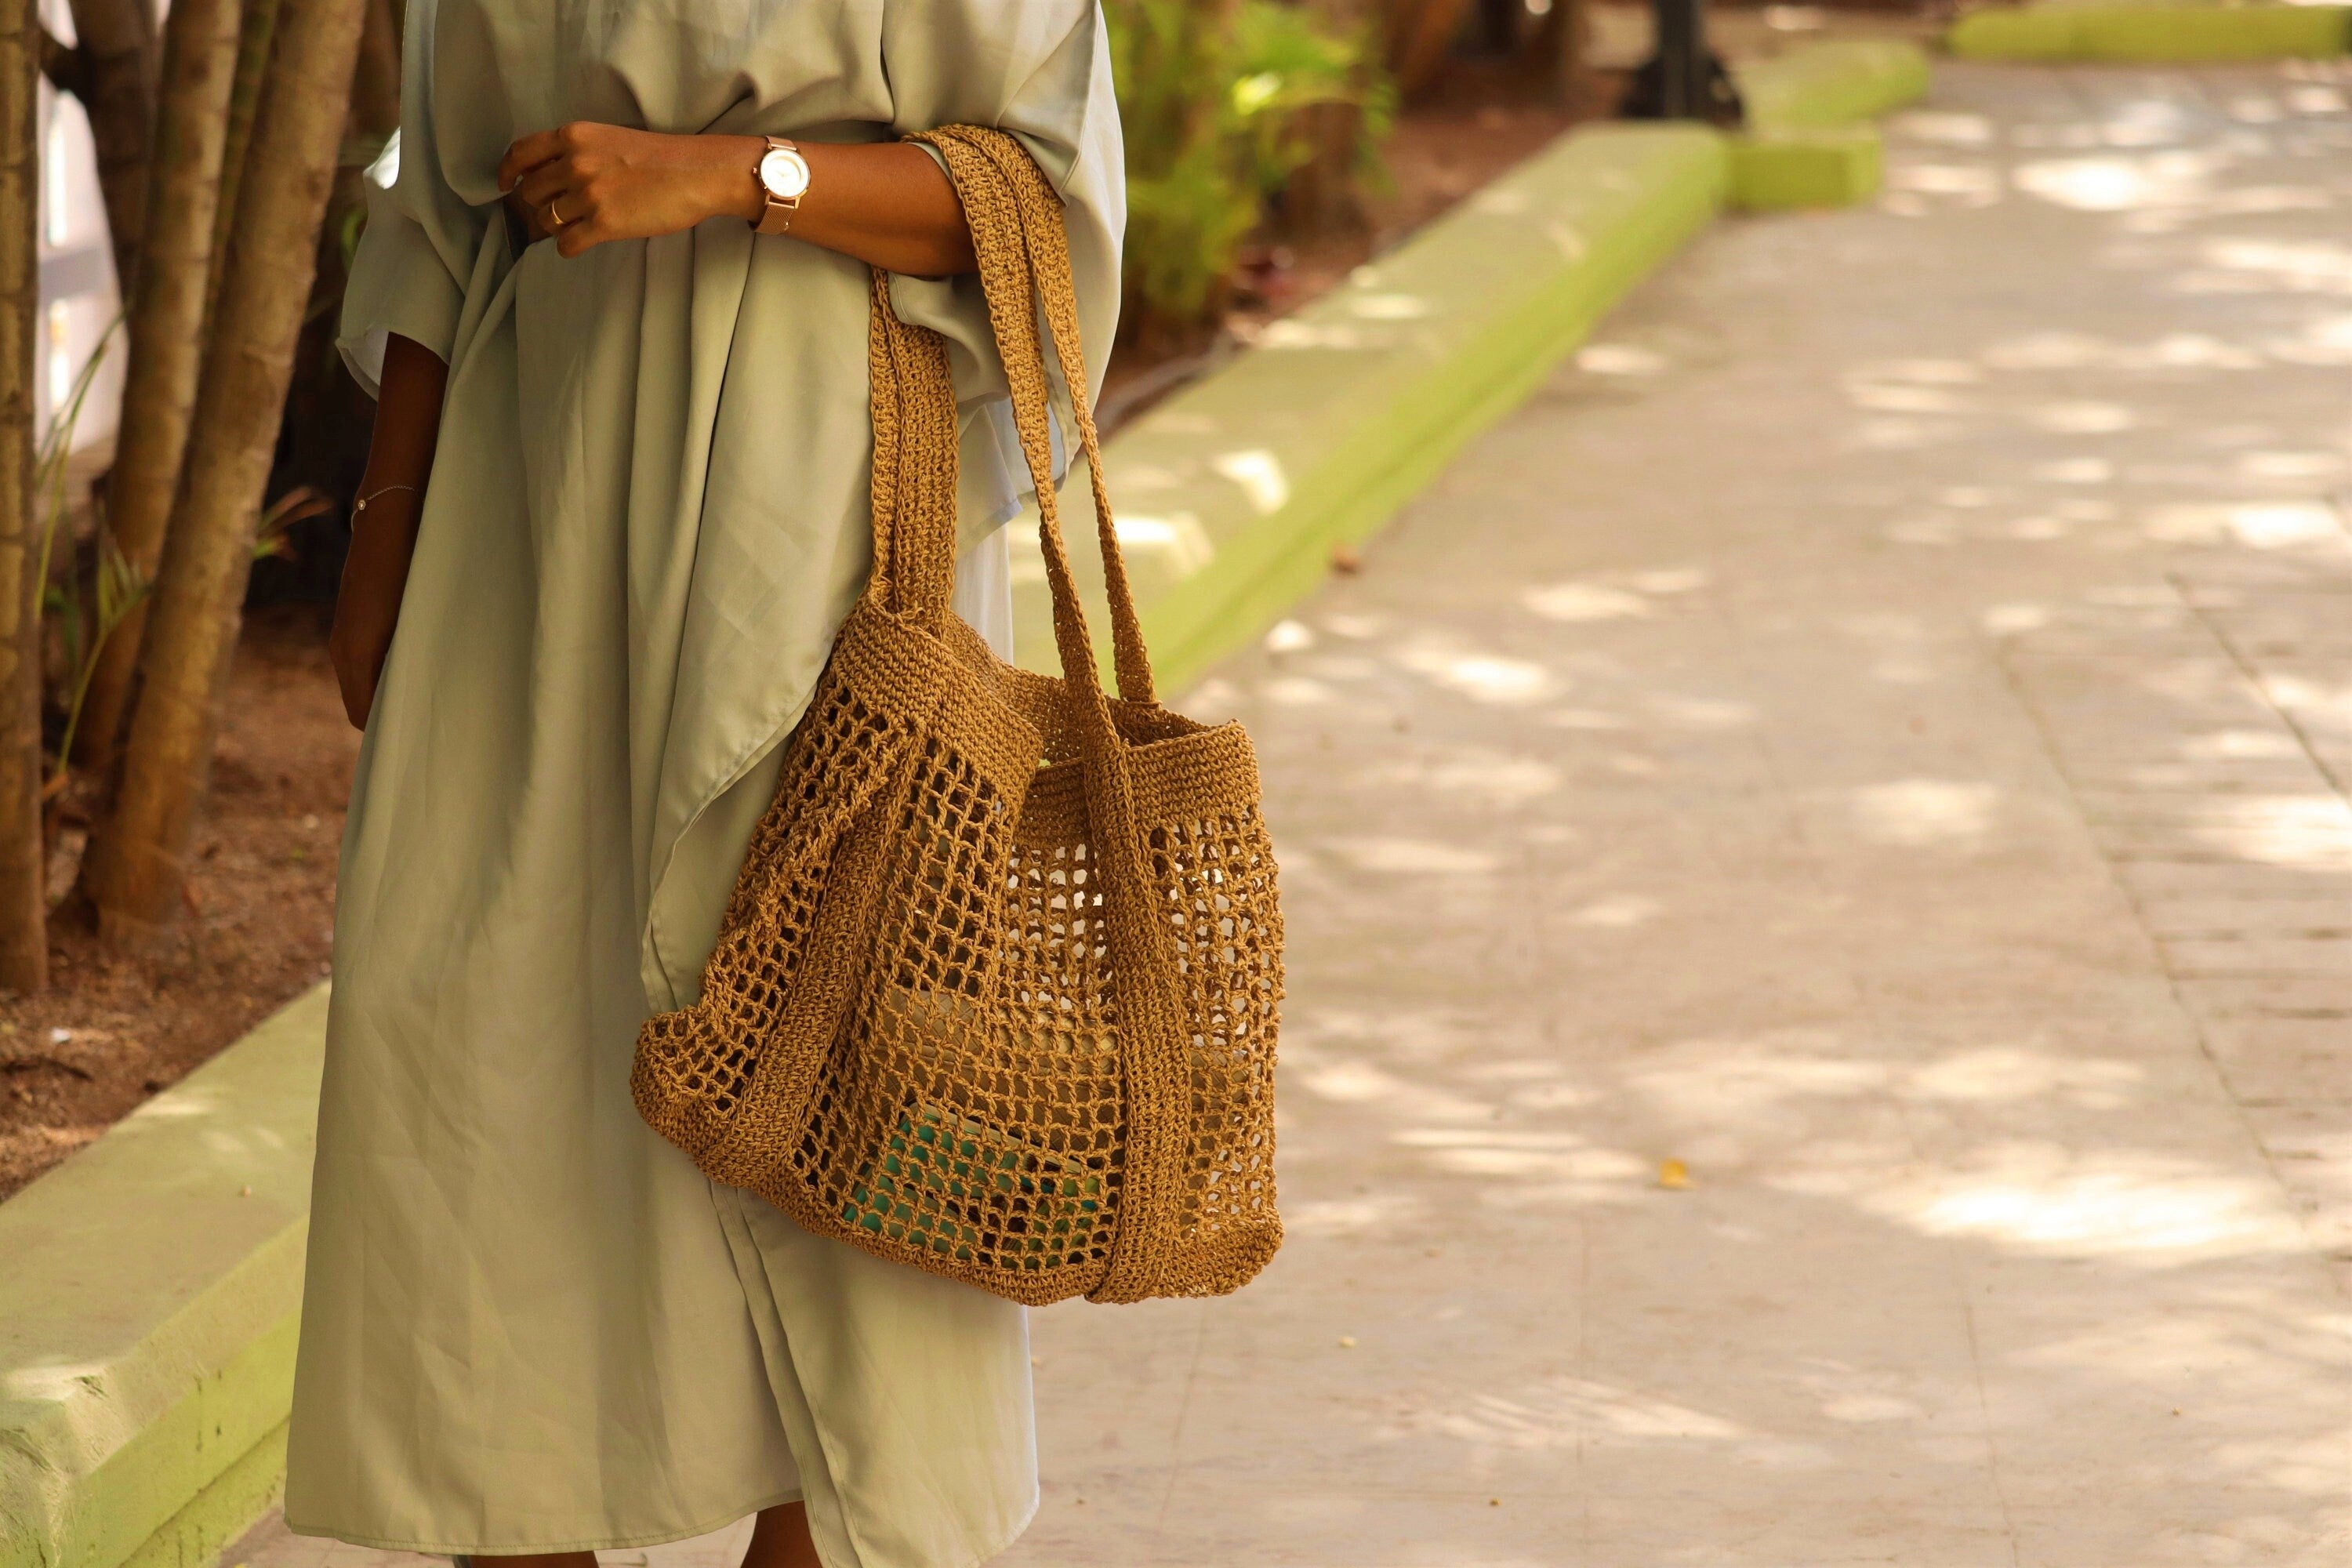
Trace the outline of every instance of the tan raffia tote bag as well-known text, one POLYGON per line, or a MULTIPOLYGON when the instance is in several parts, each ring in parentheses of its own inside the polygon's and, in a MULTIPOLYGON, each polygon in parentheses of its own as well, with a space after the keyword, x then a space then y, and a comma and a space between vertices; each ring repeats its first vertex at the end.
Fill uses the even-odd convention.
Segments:
POLYGON ((632 1080, 642 1115, 717 1181, 756 1192, 810 1230, 1023 1302, 1220 1294, 1248 1281, 1277 1249, 1272 1103, 1282 931, 1254 752, 1238 725, 1201 726, 1158 705, 1101 479, 1059 202, 1019 142, 999 132, 956 126, 921 137, 943 153, 966 209, 1039 508, 1062 678, 1007 666, 949 608, 955 554, 958 416, 942 339, 896 320, 877 273, 871 322, 875 568, 785 754, 777 796, 757 829, 696 1004, 644 1026, 632 1080), (1120 696, 1106 694, 1072 578, 1052 486, 1041 306, 1093 480, 1120 696))

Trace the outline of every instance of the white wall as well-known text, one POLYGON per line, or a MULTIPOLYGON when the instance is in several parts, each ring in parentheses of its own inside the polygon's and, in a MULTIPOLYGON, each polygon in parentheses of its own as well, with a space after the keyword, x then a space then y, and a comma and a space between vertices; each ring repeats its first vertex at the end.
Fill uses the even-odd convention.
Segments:
MULTIPOLYGON (((79 101, 43 84, 40 90, 42 211, 40 220, 41 318, 37 334, 37 419, 45 433, 64 408, 77 376, 105 340, 106 351, 72 437, 77 449, 112 437, 122 373, 122 334, 108 332, 118 317, 120 303, 88 121, 79 101)), ((43 20, 61 40, 74 37, 68 0, 39 0, 43 20)))

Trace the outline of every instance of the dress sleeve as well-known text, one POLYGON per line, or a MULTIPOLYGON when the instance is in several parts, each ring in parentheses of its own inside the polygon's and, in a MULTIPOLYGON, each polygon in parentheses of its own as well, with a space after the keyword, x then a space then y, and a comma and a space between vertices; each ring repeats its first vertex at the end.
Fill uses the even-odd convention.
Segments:
MULTIPOLYGON (((893 100, 895 131, 901 134, 958 122, 994 126, 1019 138, 1064 201, 1090 396, 1099 393, 1118 323, 1122 238, 1126 221, 1123 149, 1104 25, 1096 0, 889 0, 882 48, 893 100)), ((894 275, 890 296, 900 319, 938 331, 949 340, 951 366, 965 415, 963 530, 968 544, 1018 510, 1028 488, 1005 400, 1006 385, 977 278, 935 280, 894 275)), ((1064 469, 1066 443, 1056 439, 1055 471, 1064 469)))
POLYGON ((488 218, 457 196, 445 178, 433 123, 435 7, 429 0, 410 0, 403 69, 402 128, 365 174, 366 220, 346 286, 337 343, 349 369, 371 397, 378 396, 386 338, 392 332, 412 339, 447 361, 453 350, 470 275, 488 218))

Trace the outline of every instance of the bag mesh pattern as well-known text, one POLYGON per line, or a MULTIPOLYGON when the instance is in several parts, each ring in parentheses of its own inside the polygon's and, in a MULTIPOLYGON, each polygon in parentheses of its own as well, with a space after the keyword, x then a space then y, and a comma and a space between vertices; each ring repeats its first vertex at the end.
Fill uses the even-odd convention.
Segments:
POLYGON ((1040 509, 1062 677, 1006 666, 948 608, 955 557, 957 411, 942 340, 897 321, 877 272, 872 307, 875 571, 788 745, 776 796, 756 831, 696 1004, 645 1025, 632 1079, 641 1114, 716 1180, 754 1191, 811 1230, 1024 1302, 1222 1294, 1251 1279, 1278 1247, 1272 1112, 1283 929, 1254 754, 1238 725, 1202 726, 1158 705, 1101 477, 1058 201, 1020 144, 1000 132, 959 126, 931 133, 963 200, 1040 509), (1060 530, 1048 458, 1049 342, 1087 456, 1106 567, 1118 696, 1103 689, 1060 530))

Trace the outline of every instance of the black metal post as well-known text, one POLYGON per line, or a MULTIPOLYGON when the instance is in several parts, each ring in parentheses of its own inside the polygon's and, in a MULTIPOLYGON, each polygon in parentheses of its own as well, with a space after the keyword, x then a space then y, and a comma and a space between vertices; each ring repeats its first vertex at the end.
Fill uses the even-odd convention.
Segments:
POLYGON ((1709 117, 1708 58, 1706 38, 1705 0, 1654 0, 1663 119, 1704 119, 1709 117))

